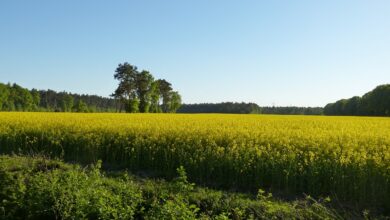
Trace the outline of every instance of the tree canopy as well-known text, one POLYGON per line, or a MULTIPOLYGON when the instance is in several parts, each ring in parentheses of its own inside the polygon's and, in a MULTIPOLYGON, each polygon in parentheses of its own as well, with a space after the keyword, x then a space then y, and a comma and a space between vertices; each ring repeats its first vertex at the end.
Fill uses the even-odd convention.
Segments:
POLYGON ((35 89, 29 90, 17 84, 6 84, 0 83, 0 111, 41 111, 64 112, 114 112, 116 107, 115 100, 94 95, 82 95, 65 92, 58 92, 51 90, 37 90, 35 89))
POLYGON ((120 113, 124 109, 126 112, 133 113, 139 112, 144 113, 157 113, 161 112, 168 113, 174 113, 181 105, 181 96, 177 91, 173 91, 172 84, 164 79, 159 79, 155 80, 154 76, 150 72, 145 70, 139 71, 137 67, 126 62, 122 64, 119 64, 115 71, 114 78, 119 81, 118 86, 112 95, 112 97, 118 100, 120 113))
POLYGON ((390 84, 386 84, 378 86, 373 90, 367 93, 361 97, 355 96, 349 99, 341 99, 334 103, 327 104, 324 109, 324 115, 340 115, 373 116, 390 116, 390 84))
POLYGON ((178 109, 178 113, 218 113, 241 114, 272 114, 305 115, 321 115, 323 109, 320 107, 293 107, 295 106, 287 107, 261 107, 254 103, 222 102, 224 103, 213 103, 191 104, 184 104, 178 109))
POLYGON ((323 108, 321 107, 306 107, 288 106, 274 106, 270 107, 261 107, 261 113, 264 114, 271 114, 290 115, 322 115, 323 113, 323 108))
POLYGON ((224 113, 237 114, 241 114, 260 113, 261 111, 260 107, 256 104, 252 103, 238 103, 228 102, 225 102, 221 103, 213 103, 191 104, 184 104, 178 109, 178 113, 224 113))

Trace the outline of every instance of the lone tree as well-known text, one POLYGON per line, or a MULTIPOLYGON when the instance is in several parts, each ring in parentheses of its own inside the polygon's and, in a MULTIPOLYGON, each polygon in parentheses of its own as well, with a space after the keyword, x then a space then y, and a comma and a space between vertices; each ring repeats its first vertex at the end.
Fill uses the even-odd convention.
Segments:
POLYGON ((119 64, 115 72, 114 77, 115 79, 119 80, 119 84, 118 87, 112 95, 115 99, 119 100, 122 104, 120 107, 120 111, 121 113, 123 107, 125 108, 126 112, 136 112, 136 110, 138 106, 135 106, 135 103, 137 103, 136 84, 136 78, 138 73, 137 68, 138 67, 133 66, 126 62, 123 64, 119 64))
POLYGON ((157 81, 159 86, 160 95, 162 98, 162 108, 163 112, 170 112, 170 107, 171 97, 172 87, 171 83, 170 83, 163 79, 161 81, 161 79, 157 81))
POLYGON ((172 112, 176 112, 180 107, 182 102, 180 94, 176 91, 171 91, 170 96, 171 101, 170 104, 170 111, 172 112))
POLYGON ((147 71, 143 70, 142 72, 138 73, 136 79, 137 95, 139 99, 139 110, 141 113, 145 113, 149 112, 149 109, 151 104, 151 100, 152 84, 154 80, 154 77, 147 71))
POLYGON ((122 109, 129 113, 134 113, 138 112, 145 113, 151 112, 156 113, 162 112, 167 113, 174 113, 181 105, 181 96, 177 91, 173 91, 171 83, 163 79, 154 80, 153 76, 149 71, 143 70, 139 72, 137 67, 125 62, 124 64, 119 64, 115 71, 114 78, 119 81, 118 87, 112 95, 119 103, 119 110, 121 113, 122 109))

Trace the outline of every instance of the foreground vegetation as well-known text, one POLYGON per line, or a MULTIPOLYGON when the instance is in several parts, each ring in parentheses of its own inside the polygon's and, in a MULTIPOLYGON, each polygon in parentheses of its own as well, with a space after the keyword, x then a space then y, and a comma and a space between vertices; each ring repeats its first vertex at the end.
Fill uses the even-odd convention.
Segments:
POLYGON ((318 198, 330 196, 339 202, 358 209, 374 209, 381 213, 388 214, 390 209, 390 120, 386 118, 325 117, 235 115, 192 115, 136 114, 132 115, 110 114, 18 113, 0 113, 0 152, 7 153, 39 154, 87 164, 101 159, 104 166, 112 168, 125 168, 135 171, 145 171, 169 178, 176 176, 176 167, 185 166, 191 181, 214 187, 255 192, 260 188, 285 197, 293 197, 304 193, 318 198))
POLYGON ((100 163, 84 168, 74 165, 67 165, 62 162, 41 158, 0 156, 0 219, 135 219, 226 219, 230 218, 239 219, 337 219, 344 217, 359 217, 357 216, 342 216, 324 205, 327 201, 318 202, 310 198, 289 202, 283 202, 273 199, 271 195, 260 190, 256 196, 210 190, 205 188, 199 188, 188 182, 184 168, 178 168, 178 177, 171 182, 166 182, 161 180, 141 179, 124 172, 111 174, 100 171, 100 163))

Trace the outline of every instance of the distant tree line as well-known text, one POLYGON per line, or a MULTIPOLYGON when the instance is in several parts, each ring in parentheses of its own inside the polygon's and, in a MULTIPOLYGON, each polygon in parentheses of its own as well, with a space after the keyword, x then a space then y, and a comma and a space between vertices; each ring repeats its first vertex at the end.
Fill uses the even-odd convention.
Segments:
POLYGON ((179 108, 177 112, 180 113, 220 113, 241 114, 250 114, 261 113, 260 108, 257 104, 253 103, 240 103, 228 102, 225 102, 221 103, 213 103, 191 104, 184 104, 179 108))
POLYGON ((63 92, 58 92, 51 90, 37 90, 35 89, 29 90, 16 84, 6 84, 0 83, 0 111, 41 111, 64 112, 114 112, 116 107, 115 100, 94 95, 82 95, 63 92))
POLYGON ((381 85, 361 97, 357 96, 347 99, 342 99, 334 103, 330 103, 323 108, 319 107, 260 107, 254 103, 236 103, 232 102, 216 103, 188 104, 181 104, 181 96, 177 91, 173 91, 171 83, 163 79, 154 80, 154 77, 149 72, 144 70, 139 72, 136 67, 127 63, 119 64, 114 76, 119 82, 118 89, 112 94, 112 98, 101 97, 96 95, 82 95, 65 92, 58 92, 51 90, 29 90, 16 84, 6 84, 0 83, 0 111, 41 111, 64 112, 150 112, 155 113, 164 112, 193 113, 220 113, 243 114, 273 114, 296 115, 345 115, 368 116, 390 116, 390 84, 381 85))
POLYGON ((373 90, 367 93, 361 97, 357 96, 353 97, 349 99, 342 99, 334 103, 331 103, 325 106, 324 111, 324 115, 340 115, 363 116, 390 116, 390 84, 385 84, 377 87, 373 90))
POLYGON ((176 112, 181 105, 181 96, 177 91, 173 91, 171 83, 163 79, 155 80, 151 73, 144 70, 139 72, 135 66, 125 63, 118 65, 114 78, 120 81, 118 87, 112 95, 113 98, 102 97, 95 95, 82 95, 65 92, 58 92, 51 90, 38 90, 34 89, 30 90, 22 87, 16 84, 6 84, 0 83, 0 111, 40 111, 63 112, 122 112, 122 110, 133 113, 138 112, 145 113, 149 112, 158 113, 162 112, 167 113, 176 112))
POLYGON ((125 111, 131 113, 141 112, 142 113, 172 113, 177 111, 181 105, 181 96, 177 91, 173 91, 172 85, 164 79, 155 79, 151 73, 145 70, 139 71, 137 67, 126 62, 122 64, 119 64, 115 72, 114 78, 119 81, 118 87, 112 95, 112 97, 116 100, 118 104, 117 108, 120 112, 125 111))
POLYGON ((294 106, 282 107, 276 106, 278 107, 261 107, 261 113, 264 114, 272 114, 291 115, 322 115, 323 113, 323 108, 321 107, 298 107, 294 106))
POLYGON ((242 114, 275 114, 298 115, 321 115, 323 112, 323 108, 319 107, 261 107, 254 103, 248 103, 240 102, 242 103, 232 102, 225 102, 221 103, 214 103, 192 104, 184 104, 178 109, 177 113, 219 113, 242 114))

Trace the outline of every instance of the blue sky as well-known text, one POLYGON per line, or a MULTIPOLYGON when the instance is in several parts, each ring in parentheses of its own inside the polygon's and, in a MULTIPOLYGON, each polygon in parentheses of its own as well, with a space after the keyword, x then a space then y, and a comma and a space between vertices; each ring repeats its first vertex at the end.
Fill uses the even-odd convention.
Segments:
POLYGON ((28 88, 50 89, 107 96, 115 89, 116 83, 113 79, 114 70, 119 63, 127 61, 154 74, 156 78, 165 78, 181 93, 185 103, 233 101, 255 102, 261 105, 276 105, 321 106, 339 99, 363 94, 378 85, 390 82, 390 0, 367 1, 363 0, 283 1, 183 0, 164 1, 140 0, 136 1, 78 0, 55 1, 51 0, 24 1, 18 0, 1 0, 0 5, 0 81, 17 83, 28 88))

